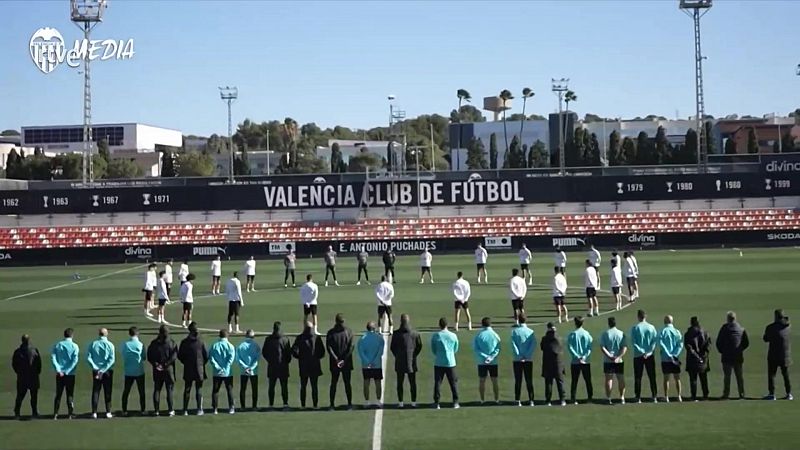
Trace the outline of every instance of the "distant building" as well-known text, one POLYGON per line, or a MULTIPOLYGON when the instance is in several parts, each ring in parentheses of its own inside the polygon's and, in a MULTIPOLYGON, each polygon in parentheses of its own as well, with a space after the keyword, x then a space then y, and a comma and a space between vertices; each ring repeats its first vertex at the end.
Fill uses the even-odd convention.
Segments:
MULTIPOLYGON (((21 136, 0 136, 0 168, 5 169, 8 155, 12 150, 16 151, 18 155, 23 153, 26 155, 34 155, 35 147, 21 147, 21 136)), ((54 154, 47 154, 47 156, 54 156, 54 154)))
POLYGON ((748 153, 748 145, 750 130, 754 130, 758 143, 760 153, 772 153, 783 145, 779 142, 785 134, 789 133, 795 141, 800 140, 800 127, 796 122, 796 118, 788 117, 776 117, 769 115, 762 118, 728 119, 718 120, 711 132, 719 153, 723 153, 729 139, 733 139, 736 144, 736 154, 743 154, 748 153))
MULTIPOLYGON (((279 164, 282 153, 272 151, 268 152, 264 150, 259 151, 248 151, 247 154, 251 175, 270 175, 275 173, 275 169, 279 164)), ((214 159, 216 176, 228 176, 230 172, 230 156, 227 151, 220 153, 211 153, 212 158, 214 159)), ((235 157, 240 156, 240 152, 236 152, 235 157)))
MULTIPOLYGON (((502 120, 494 122, 456 123, 449 125, 449 135, 451 163, 452 170, 468 170, 467 164, 467 148, 473 138, 480 139, 483 145, 485 158, 489 162, 490 141, 491 135, 495 134, 498 152, 497 161, 497 167, 502 168, 504 163, 505 147, 504 129, 502 120), (461 141, 461 148, 458 148, 459 134, 461 141)), ((530 149, 536 141, 541 141, 547 146, 549 142, 548 120, 526 120, 524 126, 521 145, 527 145, 530 149)), ((505 129, 507 130, 509 146, 515 136, 519 136, 521 121, 507 121, 505 129)))
MULTIPOLYGON (((119 150, 140 153, 155 152, 158 146, 182 147, 182 131, 135 123, 119 123, 115 124, 96 124, 92 126, 92 137, 95 144, 103 140, 108 140, 109 150, 112 154, 119 150)), ((66 125, 64 126, 34 126, 22 127, 22 146, 29 147, 39 147, 45 151, 59 153, 83 152, 83 125, 66 125)))

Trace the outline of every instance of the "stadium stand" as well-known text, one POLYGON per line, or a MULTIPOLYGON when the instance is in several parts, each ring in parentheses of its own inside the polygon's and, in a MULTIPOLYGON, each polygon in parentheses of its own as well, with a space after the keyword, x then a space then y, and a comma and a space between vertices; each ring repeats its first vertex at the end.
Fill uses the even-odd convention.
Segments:
POLYGON ((792 229, 800 227, 800 215, 792 209, 758 209, 654 212, 589 213, 558 216, 516 215, 468 217, 365 219, 354 222, 326 222, 274 221, 264 222, 150 225, 27 227, 0 228, 0 249, 91 247, 158 244, 165 245, 233 242, 256 243, 283 241, 373 240, 387 239, 442 238, 526 235, 571 234, 660 233, 792 229))

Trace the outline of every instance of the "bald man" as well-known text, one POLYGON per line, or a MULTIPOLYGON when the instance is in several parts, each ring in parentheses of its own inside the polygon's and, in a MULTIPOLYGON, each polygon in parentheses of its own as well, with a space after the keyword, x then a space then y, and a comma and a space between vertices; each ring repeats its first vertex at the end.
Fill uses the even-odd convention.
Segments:
POLYGON ((113 380, 113 366, 115 362, 115 347, 108 339, 108 330, 105 328, 100 328, 98 332, 99 338, 92 342, 89 346, 87 353, 87 361, 92 370, 92 394, 91 398, 92 418, 97 420, 97 414, 100 391, 102 387, 104 395, 106 414, 106 418, 112 418, 111 407, 113 380))
POLYGON ((681 369, 680 356, 684 347, 683 335, 678 330, 674 328, 672 315, 666 315, 664 318, 664 326, 659 335, 659 343, 661 350, 662 371, 664 378, 663 382, 664 398, 666 402, 670 402, 669 395, 670 378, 674 379, 677 392, 677 401, 682 402, 682 389, 680 377, 681 369))

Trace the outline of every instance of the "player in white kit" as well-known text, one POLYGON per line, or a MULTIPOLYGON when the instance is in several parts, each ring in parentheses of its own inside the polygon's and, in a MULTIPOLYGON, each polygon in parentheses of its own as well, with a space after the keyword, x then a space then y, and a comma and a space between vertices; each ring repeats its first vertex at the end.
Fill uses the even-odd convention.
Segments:
POLYGON ((246 292, 255 292, 254 283, 256 272, 256 262, 253 255, 245 263, 246 285, 246 292))
POLYGON ((601 254, 595 247, 593 244, 590 244, 590 248, 587 254, 588 259, 597 272, 598 278, 598 290, 600 287, 600 278, 599 271, 602 259, 601 254))
POLYGON ((488 284, 488 273, 486 269, 486 265, 488 258, 488 253, 486 249, 479 243, 475 252, 475 261, 477 269, 477 283, 480 284, 481 282, 481 276, 483 276, 484 283, 488 284))
POLYGON ((381 333, 387 332, 393 334, 392 305, 394 294, 394 288, 392 283, 388 282, 385 275, 381 277, 381 282, 376 286, 375 291, 377 301, 378 323, 378 328, 381 333), (385 331, 384 329, 384 324, 388 325, 385 331), (385 316, 386 321, 383 320, 385 316))
POLYGON ((599 315, 599 306, 597 296, 597 291, 599 284, 599 278, 597 270, 593 266, 591 261, 588 258, 585 262, 586 266, 584 276, 586 292, 586 296, 588 305, 588 311, 587 315, 590 317, 599 315))
POLYGON ((165 279, 167 291, 168 294, 171 294, 171 288, 173 281, 173 268, 172 270, 173 259, 169 259, 165 264, 164 269, 165 275, 165 279))
POLYGON ((622 280, 622 273, 621 268, 618 263, 618 259, 611 259, 611 263, 610 284, 613 296, 615 300, 615 309, 619 311, 622 307, 622 298, 621 294, 622 280))
POLYGON ((153 298, 154 292, 157 287, 157 276, 156 272, 157 264, 149 264, 145 276, 144 286, 142 290, 144 294, 144 314, 149 317, 152 317, 150 310, 154 309, 154 305, 153 298))
POLYGON ((423 284, 425 275, 427 273, 430 283, 434 285, 434 281, 432 277, 431 264, 432 266, 432 255, 427 247, 420 256, 421 276, 420 280, 420 284, 423 284))
POLYGON ((457 280, 453 283, 452 288, 454 299, 455 321, 455 331, 459 330, 460 313, 463 308, 468 322, 468 330, 472 331, 472 323, 469 308, 469 301, 471 294, 471 288, 469 282, 463 279, 463 273, 459 271, 457 274, 457 280))
POLYGON ((221 259, 218 255, 211 263, 212 287, 211 285, 212 295, 220 295, 220 290, 221 268, 221 259))
POLYGON ((532 255, 531 251, 527 248, 526 244, 523 243, 519 252, 518 253, 520 264, 521 276, 523 280, 528 279, 528 285, 531 286, 533 281, 532 273, 529 267, 532 261, 532 255))
POLYGON ((558 269, 561 274, 565 274, 565 272, 567 261, 567 257, 564 251, 560 247, 559 245, 556 245, 554 249, 554 267, 558 269))

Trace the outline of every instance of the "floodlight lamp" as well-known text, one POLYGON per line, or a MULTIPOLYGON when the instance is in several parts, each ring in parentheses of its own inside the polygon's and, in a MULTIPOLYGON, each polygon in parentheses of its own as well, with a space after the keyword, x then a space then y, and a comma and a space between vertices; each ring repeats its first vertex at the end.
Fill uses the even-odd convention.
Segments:
POLYGON ((391 94, 387 96, 387 99, 391 101, 396 99, 396 96, 393 94, 391 94))
POLYGON ((103 14, 107 6, 106 0, 71 0, 71 20, 75 22, 101 22, 103 14))

